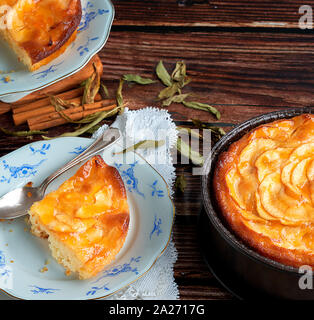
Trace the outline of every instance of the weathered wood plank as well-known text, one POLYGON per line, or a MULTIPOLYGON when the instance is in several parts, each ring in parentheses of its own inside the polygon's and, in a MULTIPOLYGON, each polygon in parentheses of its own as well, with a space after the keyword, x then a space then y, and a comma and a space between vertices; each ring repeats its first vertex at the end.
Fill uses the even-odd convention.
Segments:
POLYGON ((232 299, 231 295, 222 287, 209 271, 201 254, 198 241, 197 219, 189 219, 186 217, 182 219, 176 219, 175 225, 173 231, 173 236, 178 253, 178 259, 174 268, 174 275, 180 291, 180 299, 186 299, 232 299))
POLYGON ((191 283, 179 285, 180 297, 181 300, 229 300, 234 299, 232 296, 221 288, 214 286, 212 286, 206 282, 203 281, 203 282, 199 284, 191 283))
POLYGON ((201 27, 249 27, 272 28, 298 28, 298 23, 300 15, 298 12, 300 6, 305 5, 313 5, 312 1, 306 0, 296 0, 288 1, 280 0, 276 1, 266 0, 242 0, 240 1, 228 0, 195 1, 191 0, 152 0, 148 1, 138 0, 113 0, 116 12, 114 25, 143 26, 168 26, 201 27))
MULTIPOLYGON (((265 112, 282 108, 311 105, 314 100, 314 57, 312 53, 314 49, 314 34, 298 35, 291 33, 278 33, 274 34, 250 32, 227 32, 166 34, 139 32, 133 35, 128 32, 112 32, 107 44, 100 54, 104 67, 103 79, 109 82, 116 78, 116 88, 121 75, 128 73, 135 73, 154 78, 154 68, 161 58, 170 72, 176 61, 184 59, 187 65, 188 74, 192 77, 192 82, 183 91, 195 93, 194 99, 216 105, 222 113, 221 121, 235 123, 265 112)), ((163 86, 159 84, 144 87, 136 85, 129 88, 125 86, 125 94, 131 107, 143 107, 147 105, 157 105, 156 96, 163 86)), ((168 110, 178 113, 178 120, 189 118, 190 114, 186 109, 174 104, 168 110)), ((213 116, 198 111, 192 113, 192 117, 201 117, 205 121, 214 121, 213 116)))

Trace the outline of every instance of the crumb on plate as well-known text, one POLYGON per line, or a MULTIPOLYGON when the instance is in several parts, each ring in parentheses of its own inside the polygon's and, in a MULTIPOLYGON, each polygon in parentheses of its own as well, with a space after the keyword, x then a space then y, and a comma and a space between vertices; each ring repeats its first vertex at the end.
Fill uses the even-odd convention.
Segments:
POLYGON ((43 273, 48 271, 48 269, 45 265, 41 270, 40 268, 40 272, 43 273))

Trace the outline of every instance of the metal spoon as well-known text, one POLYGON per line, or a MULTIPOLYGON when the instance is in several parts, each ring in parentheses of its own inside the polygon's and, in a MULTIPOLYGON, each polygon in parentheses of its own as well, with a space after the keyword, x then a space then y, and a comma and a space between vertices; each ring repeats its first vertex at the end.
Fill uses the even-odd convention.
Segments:
POLYGON ((39 187, 30 187, 26 186, 9 192, 0 198, 0 219, 10 219, 20 217, 27 214, 29 209, 34 202, 42 199, 49 184, 66 171, 83 161, 95 155, 107 147, 118 141, 121 137, 121 134, 119 130, 115 128, 111 128, 107 130, 89 146, 86 150, 45 179, 39 187))

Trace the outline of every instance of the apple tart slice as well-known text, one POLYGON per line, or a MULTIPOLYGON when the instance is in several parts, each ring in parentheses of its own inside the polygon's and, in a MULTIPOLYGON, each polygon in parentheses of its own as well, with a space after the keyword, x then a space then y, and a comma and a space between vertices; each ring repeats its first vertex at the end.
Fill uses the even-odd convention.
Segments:
POLYGON ((124 244, 129 224, 129 209, 124 184, 117 169, 106 164, 100 156, 96 156, 83 165, 76 174, 62 184, 57 190, 50 193, 43 199, 33 204, 29 212, 32 233, 37 236, 47 238, 53 257, 69 271, 78 273, 80 279, 86 279, 97 275, 108 264, 113 260, 124 244))
POLYGON ((7 41, 18 57, 28 68, 31 72, 50 62, 63 53, 66 49, 75 39, 78 27, 80 23, 82 14, 81 0, 0 0, 0 8, 8 8, 8 10, 0 10, 0 18, 3 22, 0 28, 0 35, 7 41))

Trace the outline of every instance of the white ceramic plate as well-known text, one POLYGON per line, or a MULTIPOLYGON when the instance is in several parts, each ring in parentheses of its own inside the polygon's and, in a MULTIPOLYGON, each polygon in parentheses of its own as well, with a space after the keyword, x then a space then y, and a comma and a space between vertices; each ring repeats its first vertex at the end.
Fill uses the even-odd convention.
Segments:
MULTIPOLYGON (((46 240, 35 237, 29 231, 29 227, 23 217, 15 220, 0 221, 0 289, 14 297, 25 299, 95 299, 105 297, 114 293, 136 280, 149 270, 168 245, 174 217, 174 207, 169 195, 168 186, 161 176, 145 161, 139 156, 131 152, 124 155, 113 155, 113 152, 121 151, 121 147, 114 145, 101 154, 105 161, 119 170, 125 184, 130 208, 130 224, 128 234, 124 245, 113 263, 108 266, 96 277, 89 280, 78 280, 76 275, 66 276, 64 268, 57 263, 51 256, 46 240), (51 262, 47 265, 48 271, 40 272, 47 260, 51 262)), ((0 158, 0 196, 11 190, 24 185, 31 180, 37 186, 47 176, 86 148, 92 141, 91 139, 66 137, 47 141, 34 142, 0 158)), ((56 181, 48 188, 47 192, 58 188, 60 184, 74 174, 79 167, 75 167, 56 181)))
POLYGON ((79 30, 76 41, 67 49, 65 53, 47 65, 34 72, 29 72, 25 66, 19 62, 16 56, 4 41, 0 39, 0 98, 3 100, 12 100, 12 94, 21 96, 21 92, 28 93, 43 88, 66 77, 67 77, 83 68, 88 62, 104 45, 108 39, 114 16, 114 8, 110 0, 81 0, 83 12, 81 23, 78 29, 79 30), (10 77, 10 82, 5 82, 8 76, 10 77))

